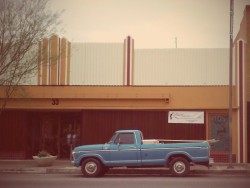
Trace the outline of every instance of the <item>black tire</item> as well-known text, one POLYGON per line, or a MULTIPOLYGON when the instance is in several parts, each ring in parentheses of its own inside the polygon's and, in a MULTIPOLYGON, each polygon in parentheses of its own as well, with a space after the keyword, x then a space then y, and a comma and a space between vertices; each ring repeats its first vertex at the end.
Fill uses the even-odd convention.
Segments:
POLYGON ((190 169, 190 164, 187 159, 186 159, 182 157, 179 157, 172 159, 169 165, 170 167, 170 171, 173 176, 180 177, 186 176, 189 173, 190 169))
POLYGON ((89 158, 89 159, 84 160, 81 166, 81 170, 84 176, 89 177, 97 177, 101 175, 102 171, 102 165, 99 160, 93 158, 89 158))

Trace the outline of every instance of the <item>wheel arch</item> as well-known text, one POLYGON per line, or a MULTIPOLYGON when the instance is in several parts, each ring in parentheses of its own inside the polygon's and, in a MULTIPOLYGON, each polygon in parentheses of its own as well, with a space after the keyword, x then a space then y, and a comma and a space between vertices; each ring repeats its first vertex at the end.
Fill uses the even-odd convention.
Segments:
POLYGON ((84 161, 91 158, 91 159, 95 159, 99 161, 101 164, 101 165, 105 166, 102 159, 101 160, 100 156, 96 155, 91 156, 93 155, 89 155, 87 156, 83 156, 80 161, 80 167, 84 161))
POLYGON ((166 167, 169 167, 169 165, 174 158, 176 158, 181 157, 186 159, 189 163, 192 162, 193 162, 190 155, 188 153, 184 152, 181 152, 177 153, 170 153, 166 158, 166 167))

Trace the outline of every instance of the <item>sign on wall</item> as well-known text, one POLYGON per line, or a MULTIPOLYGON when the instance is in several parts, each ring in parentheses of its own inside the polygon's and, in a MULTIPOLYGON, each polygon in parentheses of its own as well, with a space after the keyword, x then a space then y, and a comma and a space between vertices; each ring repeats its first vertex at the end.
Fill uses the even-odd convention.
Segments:
POLYGON ((204 112, 200 111, 169 111, 168 116, 168 123, 178 123, 195 124, 204 124, 204 112))

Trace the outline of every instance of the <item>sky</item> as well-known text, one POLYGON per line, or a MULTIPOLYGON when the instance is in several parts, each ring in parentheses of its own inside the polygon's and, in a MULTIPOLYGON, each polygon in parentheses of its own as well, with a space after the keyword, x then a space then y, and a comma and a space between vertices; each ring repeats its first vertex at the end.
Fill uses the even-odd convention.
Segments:
MULTIPOLYGON (((61 16, 61 24, 58 33, 60 36, 65 37, 72 42, 95 42, 99 43, 106 42, 110 43, 115 42, 122 43, 127 36, 131 36, 134 40, 135 49, 148 48, 225 48, 229 48, 230 18, 230 0, 50 0, 50 8, 54 11, 58 11, 65 10, 61 16)), ((234 0, 234 24, 233 37, 237 35, 243 15, 244 10, 246 5, 250 5, 250 0, 234 0)))

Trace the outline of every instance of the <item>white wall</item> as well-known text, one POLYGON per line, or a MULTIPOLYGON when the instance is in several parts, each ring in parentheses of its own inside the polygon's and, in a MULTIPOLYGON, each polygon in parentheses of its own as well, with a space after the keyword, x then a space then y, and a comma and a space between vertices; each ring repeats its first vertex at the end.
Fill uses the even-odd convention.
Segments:
POLYGON ((139 49, 135 50, 134 77, 134 84, 137 85, 205 85, 228 85, 229 76, 229 49, 139 49))
POLYGON ((123 44, 121 43, 71 43, 71 51, 70 74, 70 85, 123 85, 123 44))

